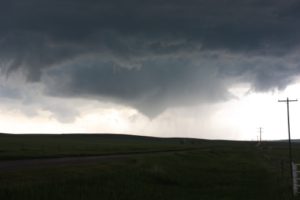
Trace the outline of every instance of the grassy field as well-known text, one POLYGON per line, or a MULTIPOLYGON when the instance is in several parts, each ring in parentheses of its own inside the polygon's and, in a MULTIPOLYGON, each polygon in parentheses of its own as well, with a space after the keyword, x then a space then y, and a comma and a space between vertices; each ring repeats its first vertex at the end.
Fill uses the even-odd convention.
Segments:
MULTIPOLYGON (((95 199, 164 200, 187 200, 191 199, 204 200, 221 200, 225 199, 250 200, 268 199, 276 200, 291 199, 290 191, 289 166, 287 160, 287 142, 266 142, 259 146, 254 142, 213 141, 190 139, 164 139, 115 135, 0 135, 0 159, 4 162, 9 159, 17 159, 90 155, 121 154, 132 152, 146 152, 158 150, 183 149, 182 151, 163 153, 140 154, 89 163, 84 163, 75 165, 51 166, 39 166, 31 168, 0 171, 0 199, 8 200, 13 199, 60 200, 95 199)), ((300 145, 294 144, 293 152, 296 160, 300 160, 300 145)))
POLYGON ((59 135, 43 134, 39 135, 35 134, 29 135, 19 134, 21 135, 5 134, 0 134, 0 160, 15 159, 37 158, 54 157, 77 156, 112 154, 128 152, 136 152, 145 151, 162 150, 184 148, 191 148, 196 147, 193 143, 202 143, 205 141, 199 140, 186 140, 174 138, 175 139, 167 139, 147 137, 123 135, 103 134, 65 134, 59 135))

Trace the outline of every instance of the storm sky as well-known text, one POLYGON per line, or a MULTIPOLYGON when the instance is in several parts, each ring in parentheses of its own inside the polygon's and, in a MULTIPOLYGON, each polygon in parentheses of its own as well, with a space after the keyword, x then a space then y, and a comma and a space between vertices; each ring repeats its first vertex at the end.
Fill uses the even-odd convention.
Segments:
MULTIPOLYGON (((212 125, 215 114, 233 105, 231 102, 241 98, 235 91, 243 87, 245 95, 271 93, 275 91, 284 91, 289 85, 297 83, 300 72, 300 36, 300 2, 295 0, 163 0, 146 1, 142 0, 11 0, 0 2, 0 104, 2 127, 18 117, 21 126, 29 128, 23 131, 47 132, 55 129, 45 128, 47 119, 59 127, 74 127, 66 130, 93 132, 114 132, 116 126, 123 127, 116 131, 153 134, 158 136, 163 132, 169 133, 162 136, 187 136, 182 133, 191 126, 199 125, 198 133, 193 133, 194 137, 202 137, 201 129, 209 139, 210 130, 214 138, 218 138, 218 131, 232 132, 232 127, 228 128, 226 123, 212 125), (77 127, 90 113, 95 113, 94 121, 97 126, 86 129, 77 127), (107 125, 113 109, 118 118, 113 117, 114 124, 107 125), (172 131, 167 130, 171 123, 173 127, 172 131)), ((220 134, 220 138, 226 138, 225 133, 220 134)))

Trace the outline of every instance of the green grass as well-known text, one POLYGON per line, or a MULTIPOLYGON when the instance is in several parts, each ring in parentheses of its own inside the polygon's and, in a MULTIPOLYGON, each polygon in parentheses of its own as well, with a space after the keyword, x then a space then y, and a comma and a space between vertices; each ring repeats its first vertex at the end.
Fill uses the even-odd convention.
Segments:
MULTIPOLYGON (((91 164, 40 167, 33 169, 22 169, 0 172, 0 199, 8 200, 12 199, 61 200, 97 199, 136 200, 164 200, 187 200, 191 199, 204 200, 253 200, 268 199, 277 200, 290 199, 289 181, 289 167, 287 161, 287 144, 283 142, 268 142, 257 148, 255 143, 247 142, 213 141, 193 140, 183 143, 181 139, 161 139, 120 136, 116 137, 108 136, 103 137, 97 136, 91 140, 90 136, 63 136, 61 140, 55 136, 43 154, 53 157, 62 155, 55 149, 56 144, 61 145, 61 151, 68 152, 63 155, 74 155, 80 153, 92 141, 102 146, 98 147, 92 145, 91 149, 98 153, 109 152, 121 152, 139 150, 148 150, 190 147, 199 148, 193 151, 173 152, 166 154, 156 154, 138 155, 105 161, 101 161, 91 164)), ((38 149, 38 145, 44 144, 43 136, 28 136, 28 147, 32 151, 22 154, 20 149, 11 154, 13 158, 19 157, 24 158, 37 156, 34 149, 38 149)), ((300 145, 294 145, 294 154, 297 160, 300 156, 300 145)), ((20 137, 18 142, 10 141, 16 145, 24 142, 20 137)), ((83 153, 91 154, 87 150, 83 153)), ((47 135, 48 139, 53 136, 47 135)))

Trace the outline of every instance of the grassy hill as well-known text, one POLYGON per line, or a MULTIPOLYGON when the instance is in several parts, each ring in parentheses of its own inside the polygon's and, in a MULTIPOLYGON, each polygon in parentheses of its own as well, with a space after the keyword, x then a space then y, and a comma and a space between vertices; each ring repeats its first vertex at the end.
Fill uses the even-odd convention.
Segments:
MULTIPOLYGON (((199 199, 204 200, 218 200, 222 199, 253 200, 265 199, 279 200, 291 198, 290 191, 289 166, 287 158, 287 143, 283 141, 275 142, 266 142, 259 146, 255 142, 237 141, 216 141, 192 139, 170 138, 158 138, 122 135, 98 134, 54 135, 16 135, 0 134, 0 165, 8 159, 16 159, 91 155, 118 154, 136 152, 160 151, 173 149, 182 150, 166 153, 140 154, 89 163, 83 163, 75 165, 68 164, 57 166, 38 166, 31 168, 0 171, 0 199, 46 199, 65 199, 103 199, 158 200, 162 199, 179 200, 199 199)), ((293 149, 295 159, 300 161, 300 144, 295 143, 293 149)))
POLYGON ((37 134, 0 134, 0 160, 13 159, 39 158, 52 157, 77 156, 113 154, 128 152, 138 152, 158 150, 179 149, 201 147, 194 144, 203 144, 207 142, 205 140, 174 138, 160 138, 140 136, 113 134, 37 134))

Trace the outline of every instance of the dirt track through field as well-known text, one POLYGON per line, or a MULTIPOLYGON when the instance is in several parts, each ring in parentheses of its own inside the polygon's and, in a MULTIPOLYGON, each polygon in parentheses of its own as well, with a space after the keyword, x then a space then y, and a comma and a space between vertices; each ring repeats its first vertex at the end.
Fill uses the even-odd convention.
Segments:
POLYGON ((94 156, 75 156, 56 158, 39 158, 33 159, 11 160, 6 160, 0 161, 0 172, 7 171, 23 169, 33 169, 47 167, 64 166, 75 165, 92 164, 98 162, 106 162, 108 161, 124 159, 136 156, 155 155, 167 154, 177 152, 182 152, 198 150, 194 148, 187 149, 179 149, 163 150, 151 151, 131 152, 127 152, 112 154, 106 154, 94 156))

